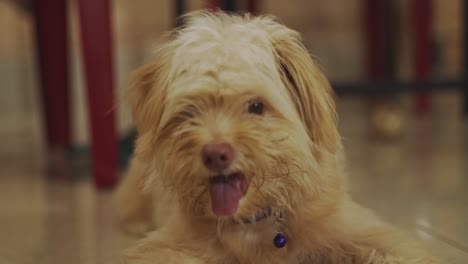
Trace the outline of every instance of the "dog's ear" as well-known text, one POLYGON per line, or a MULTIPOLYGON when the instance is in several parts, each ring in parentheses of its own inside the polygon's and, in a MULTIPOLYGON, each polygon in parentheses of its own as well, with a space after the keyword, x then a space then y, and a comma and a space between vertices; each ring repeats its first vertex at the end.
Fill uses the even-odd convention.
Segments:
POLYGON ((133 119, 139 134, 142 134, 153 128, 157 127, 162 116, 164 106, 164 102, 166 98, 167 82, 164 62, 159 58, 155 58, 154 60, 140 67, 133 72, 130 77, 131 81, 127 94, 129 100, 132 108, 133 119))
POLYGON ((157 133, 164 111, 168 85, 168 54, 162 51, 157 53, 153 60, 138 68, 131 74, 129 87, 126 94, 131 105, 133 120, 137 130, 138 136, 135 144, 135 154, 141 158, 149 156, 147 152, 151 151, 152 147, 157 139, 157 133))
POLYGON ((326 148, 329 152, 334 153, 340 148, 341 142, 337 128, 337 118, 332 89, 327 79, 315 62, 314 62, 309 53, 302 43, 298 33, 283 26, 275 23, 275 27, 270 27, 269 35, 273 46, 278 68, 281 78, 297 108, 299 114, 308 131, 311 140, 320 147, 326 148))

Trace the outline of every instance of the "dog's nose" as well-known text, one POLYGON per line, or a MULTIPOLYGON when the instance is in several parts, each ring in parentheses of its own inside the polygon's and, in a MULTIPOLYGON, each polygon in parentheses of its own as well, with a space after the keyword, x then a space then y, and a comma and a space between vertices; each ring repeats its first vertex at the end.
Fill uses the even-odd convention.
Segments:
POLYGON ((208 169, 215 171, 220 171, 225 169, 232 163, 233 157, 233 150, 230 144, 226 143, 212 143, 204 145, 201 151, 201 155, 203 163, 208 169))

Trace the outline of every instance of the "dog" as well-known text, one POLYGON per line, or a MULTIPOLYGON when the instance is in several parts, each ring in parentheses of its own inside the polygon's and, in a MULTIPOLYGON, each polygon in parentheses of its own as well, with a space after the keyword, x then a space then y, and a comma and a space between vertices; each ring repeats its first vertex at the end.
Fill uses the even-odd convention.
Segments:
POLYGON ((132 232, 143 233, 151 231, 134 246, 123 253, 123 264, 176 263, 211 264, 284 263, 331 264, 340 263, 371 264, 440 263, 401 231, 382 221, 371 212, 355 203, 346 192, 343 165, 344 150, 338 131, 333 92, 327 79, 301 42, 300 35, 269 16, 234 15, 221 12, 197 11, 184 16, 185 24, 168 35, 152 60, 134 72, 128 94, 138 135, 135 144, 134 156, 126 176, 116 192, 117 219, 132 232))

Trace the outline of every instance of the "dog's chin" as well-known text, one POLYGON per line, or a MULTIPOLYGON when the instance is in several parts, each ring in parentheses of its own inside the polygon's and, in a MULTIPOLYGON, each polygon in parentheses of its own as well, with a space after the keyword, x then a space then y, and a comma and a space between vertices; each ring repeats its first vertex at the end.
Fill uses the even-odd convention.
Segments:
POLYGON ((210 177, 209 184, 209 192, 211 199, 211 208, 214 215, 218 217, 227 217, 235 215, 239 207, 239 203, 242 198, 247 192, 249 185, 243 173, 239 172, 236 172, 228 174, 220 174, 210 177))

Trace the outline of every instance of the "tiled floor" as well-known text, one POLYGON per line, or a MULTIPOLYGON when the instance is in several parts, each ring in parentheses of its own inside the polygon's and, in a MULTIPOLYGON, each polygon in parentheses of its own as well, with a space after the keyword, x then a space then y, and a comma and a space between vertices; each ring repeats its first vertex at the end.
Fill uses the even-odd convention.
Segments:
POLYGON ((348 151, 351 194, 361 203, 376 210, 381 216, 393 223, 412 231, 424 240, 429 248, 452 263, 468 263, 468 195, 466 191, 468 184, 468 123, 462 121, 459 111, 460 104, 455 94, 437 95, 433 115, 429 117, 407 116, 404 138, 391 142, 381 142, 365 139, 365 124, 359 116, 356 103, 351 101, 342 101, 341 107, 342 119, 342 129, 348 151))
MULTIPOLYGON (((388 220, 414 233, 432 250, 454 264, 468 263, 468 164, 468 146, 466 140, 466 129, 458 113, 458 102, 455 94, 440 98, 442 105, 437 106, 432 118, 407 117, 405 133, 403 138, 389 142, 370 140, 366 135, 367 124, 363 100, 356 99, 341 99, 339 105, 341 116, 341 129, 345 139, 349 161, 350 191, 359 202, 374 209, 388 220)), ((0 264, 116 263, 120 250, 132 242, 132 238, 126 237, 114 228, 109 207, 111 191, 95 191, 85 169, 78 165, 48 168, 37 140, 23 140, 37 137, 30 131, 7 139, 3 138, 0 152, 0 264)))

